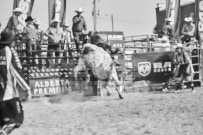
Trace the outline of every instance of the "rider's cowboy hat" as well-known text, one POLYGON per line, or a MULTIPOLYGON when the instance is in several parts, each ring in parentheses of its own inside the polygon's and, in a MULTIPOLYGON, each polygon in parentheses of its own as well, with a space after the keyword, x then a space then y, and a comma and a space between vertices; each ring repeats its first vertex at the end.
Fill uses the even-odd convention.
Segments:
POLYGON ((51 22, 51 24, 55 22, 59 22, 57 23, 62 22, 58 19, 54 18, 55 19, 51 20, 50 24, 51 22))
POLYGON ((26 21, 24 22, 33 21, 33 18, 30 16, 28 16, 26 20, 24 20, 26 21))
POLYGON ((84 12, 82 8, 81 7, 78 9, 74 11, 76 12, 80 12, 80 13, 84 12))
POLYGON ((168 22, 172 22, 172 18, 166 18, 165 21, 168 22))
POLYGON ((106 42, 105 41, 100 35, 96 33, 96 34, 91 35, 90 38, 90 42, 93 44, 102 43, 106 42))
POLYGON ((22 13, 22 9, 20 8, 16 8, 12 11, 15 12, 17 12, 22 13))

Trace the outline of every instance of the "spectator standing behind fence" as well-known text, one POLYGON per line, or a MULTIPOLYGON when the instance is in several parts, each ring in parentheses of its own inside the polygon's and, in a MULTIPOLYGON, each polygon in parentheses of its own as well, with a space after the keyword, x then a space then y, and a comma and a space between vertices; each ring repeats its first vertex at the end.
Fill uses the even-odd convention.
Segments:
POLYGON ((38 36, 37 41, 38 48, 36 49, 40 49, 40 46, 38 45, 42 45, 44 42, 44 31, 40 28, 40 24, 41 24, 39 20, 38 19, 34 19, 33 22, 37 32, 37 38, 38 36))
MULTIPOLYGON (((22 32, 19 27, 20 24, 21 26, 20 20, 19 22, 19 17, 22 13, 22 12, 21 8, 15 8, 13 11, 14 14, 10 17, 6 27, 2 32, 5 33, 3 32, 7 33, 11 31, 13 34, 11 35, 15 35, 18 34, 22 32)), ((12 48, 14 46, 14 42, 13 41, 10 45, 12 48)))
POLYGON ((68 49, 69 56, 71 56, 71 49, 70 45, 71 47, 71 42, 72 42, 74 38, 72 34, 72 33, 69 28, 69 24, 63 24, 62 26, 63 30, 62 35, 62 40, 63 44, 62 49, 67 50, 68 49))
POLYGON ((193 37, 194 39, 195 29, 195 24, 192 23, 192 20, 194 20, 190 17, 186 17, 185 20, 186 23, 183 25, 181 33, 183 35, 181 37, 182 43, 186 43, 190 42, 193 37))
POLYGON ((72 30, 76 45, 76 49, 79 53, 80 49, 79 51, 79 45, 83 43, 84 38, 84 34, 88 33, 87 32, 87 27, 84 17, 82 16, 83 10, 84 9, 80 8, 74 12, 78 13, 76 14, 78 15, 74 16, 72 20, 73 22, 72 30))
POLYGON ((173 35, 172 34, 172 27, 171 23, 172 19, 170 18, 166 18, 165 21, 165 23, 163 23, 160 31, 159 36, 161 38, 166 38, 170 40, 171 39, 173 35))
MULTIPOLYGON (((34 52, 30 52, 29 55, 29 56, 36 57, 37 55, 37 40, 38 38, 36 29, 33 23, 33 18, 30 16, 29 15, 25 21, 27 23, 25 27, 24 26, 23 34, 25 34, 26 40, 26 48, 30 51, 36 51, 34 52)), ((35 62, 38 63, 38 59, 35 59, 35 62)), ((32 63, 34 64, 34 59, 32 59, 32 63)))
MULTIPOLYGON (((50 26, 45 33, 45 36, 49 37, 48 38, 48 50, 50 51, 59 51, 61 50, 62 38, 62 30, 59 26, 59 22, 61 22, 57 19, 53 19, 50 23, 50 26)), ((49 52, 48 55, 49 56, 53 57, 54 52, 53 54, 53 52, 49 52)), ((59 54, 61 53, 57 52, 55 54, 55 56, 59 56, 59 54)))

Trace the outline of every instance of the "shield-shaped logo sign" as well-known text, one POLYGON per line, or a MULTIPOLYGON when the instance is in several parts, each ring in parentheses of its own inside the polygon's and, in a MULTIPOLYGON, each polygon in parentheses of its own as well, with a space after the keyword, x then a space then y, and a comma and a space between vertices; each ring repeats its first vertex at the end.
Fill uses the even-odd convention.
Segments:
POLYGON ((151 63, 149 62, 139 62, 138 65, 138 73, 143 76, 146 76, 150 74, 151 70, 151 63))
POLYGON ((117 61, 118 59, 118 55, 114 55, 114 57, 117 61))

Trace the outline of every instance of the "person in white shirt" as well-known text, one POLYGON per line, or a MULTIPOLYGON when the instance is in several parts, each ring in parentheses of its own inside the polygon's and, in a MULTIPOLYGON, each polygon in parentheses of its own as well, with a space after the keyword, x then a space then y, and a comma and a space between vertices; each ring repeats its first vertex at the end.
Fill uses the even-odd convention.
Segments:
MULTIPOLYGON (((58 19, 54 19, 51 21, 51 25, 50 26, 45 33, 46 34, 44 35, 48 37, 48 50, 55 50, 59 51, 61 49, 62 39, 62 30, 58 25, 60 21, 58 19)), ((60 55, 58 54, 60 53, 56 53, 56 56, 60 55)))
POLYGON ((69 56, 72 56, 71 50, 72 52, 71 48, 72 50, 71 45, 71 43, 74 39, 73 35, 72 34, 72 33, 69 28, 69 24, 63 24, 62 26, 63 30, 62 35, 62 40, 63 44, 62 49, 67 50, 68 50, 69 56))
POLYGON ((182 43, 186 43, 190 42, 192 37, 194 37, 195 33, 195 24, 192 23, 192 18, 190 17, 187 18, 186 16, 185 21, 186 23, 183 25, 181 33, 182 34, 182 38, 180 39, 182 39, 182 43))

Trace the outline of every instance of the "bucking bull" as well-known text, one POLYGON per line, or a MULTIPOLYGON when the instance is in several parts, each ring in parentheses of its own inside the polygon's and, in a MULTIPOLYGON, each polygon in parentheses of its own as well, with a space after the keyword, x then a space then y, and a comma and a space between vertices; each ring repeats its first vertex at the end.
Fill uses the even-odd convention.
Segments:
MULTIPOLYGON (((97 46, 93 44, 88 43, 86 44, 85 44, 81 52, 81 55, 79 59, 78 64, 74 69, 74 76, 77 83, 77 76, 79 71, 87 71, 89 70, 95 78, 96 78, 100 81, 103 82, 107 81, 108 82, 112 80, 116 82, 116 90, 118 94, 120 99, 123 99, 122 95, 120 94, 119 89, 122 87, 117 75, 116 68, 110 54, 100 47, 97 46)), ((107 90, 107 94, 109 95, 111 94, 107 86, 110 83, 102 83, 102 87, 106 89, 107 90)))

